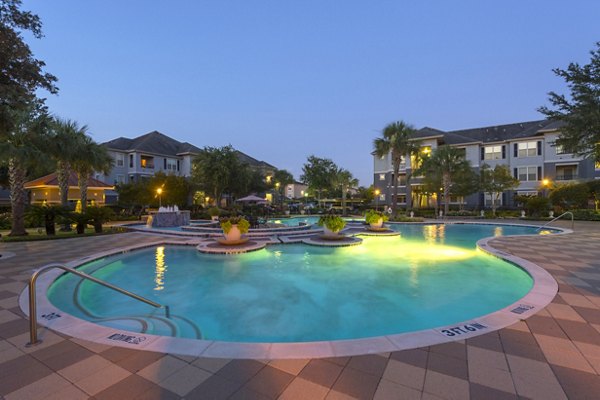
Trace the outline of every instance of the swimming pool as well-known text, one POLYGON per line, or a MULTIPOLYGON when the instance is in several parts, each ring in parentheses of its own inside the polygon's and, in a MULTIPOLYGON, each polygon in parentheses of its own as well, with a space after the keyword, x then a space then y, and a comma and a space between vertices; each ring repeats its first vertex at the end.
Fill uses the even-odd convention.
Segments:
POLYGON ((270 223, 279 224, 287 226, 298 226, 301 224, 312 225, 317 223, 319 219, 319 216, 295 216, 297 217, 282 218, 278 218, 270 219, 266 222, 270 223))
POLYGON ((80 267, 88 273, 163 304, 170 304, 173 317, 170 324, 160 318, 161 312, 95 284, 70 275, 61 276, 48 290, 48 298, 56 307, 77 317, 115 328, 171 336, 234 342, 304 342, 363 338, 423 330, 467 320, 491 313, 518 301, 532 288, 533 280, 524 270, 476 249, 475 242, 482 237, 534 233, 536 228, 512 226, 441 225, 392 225, 402 233, 400 237, 365 237, 362 246, 343 248, 316 248, 299 244, 273 245, 256 252, 228 256, 201 254, 192 248, 177 246, 161 246, 97 260, 80 267))

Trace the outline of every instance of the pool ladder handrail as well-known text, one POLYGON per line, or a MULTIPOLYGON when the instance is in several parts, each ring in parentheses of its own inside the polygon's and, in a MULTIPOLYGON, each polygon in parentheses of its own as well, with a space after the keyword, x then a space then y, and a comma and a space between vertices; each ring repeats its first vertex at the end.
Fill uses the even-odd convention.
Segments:
POLYGON ((36 281, 41 274, 53 269, 60 269, 96 283, 123 294, 137 300, 158 308, 164 308, 166 318, 170 318, 170 306, 160 304, 134 293, 97 278, 85 273, 58 263, 52 263, 40 268, 33 273, 30 278, 28 283, 29 297, 29 309, 30 331, 30 341, 26 346, 33 346, 41 343, 37 335, 37 320, 36 287, 36 281))
POLYGON ((536 229, 536 231, 540 231, 541 230, 553 222, 568 214, 570 214, 571 218, 571 229, 574 229, 574 215, 572 212, 568 211, 554 218, 553 219, 542 226, 536 229))

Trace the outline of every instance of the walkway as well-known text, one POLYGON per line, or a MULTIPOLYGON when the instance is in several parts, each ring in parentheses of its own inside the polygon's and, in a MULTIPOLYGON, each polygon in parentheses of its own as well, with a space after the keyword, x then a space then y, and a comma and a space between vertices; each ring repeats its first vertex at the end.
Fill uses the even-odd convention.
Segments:
POLYGON ((138 233, 53 241, 0 244, 0 251, 14 252, 17 256, 0 261, 0 398, 13 399, 194 399, 352 399, 510 399, 523 398, 546 399, 591 399, 600 397, 600 223, 576 223, 575 233, 570 235, 494 239, 492 245, 504 251, 532 261, 546 268, 560 284, 559 294, 547 308, 529 319, 502 330, 464 341, 399 352, 341 358, 276 361, 207 359, 130 350, 100 345, 42 330, 43 344, 34 348, 24 348, 28 338, 28 323, 16 304, 18 296, 33 268, 52 261, 65 262, 84 255, 112 248, 156 240, 154 236, 138 233))

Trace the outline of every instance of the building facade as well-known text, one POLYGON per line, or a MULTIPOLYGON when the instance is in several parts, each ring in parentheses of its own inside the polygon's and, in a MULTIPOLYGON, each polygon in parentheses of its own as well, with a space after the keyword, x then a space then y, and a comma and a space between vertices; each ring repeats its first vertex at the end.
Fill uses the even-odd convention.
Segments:
MULTIPOLYGON (((560 124, 549 120, 543 120, 496 126, 452 131, 447 132, 427 127, 418 130, 413 140, 418 141, 423 153, 431 152, 443 144, 463 149, 465 157, 477 173, 484 163, 493 168, 499 164, 507 166, 520 183, 516 190, 504 192, 499 200, 499 206, 515 207, 514 195, 537 195, 544 190, 542 183, 545 179, 554 184, 600 179, 600 166, 589 159, 566 153, 554 144, 560 133, 560 124)), ((374 188, 379 191, 378 204, 392 204, 393 180, 398 179, 399 185, 398 204, 405 205, 407 196, 411 196, 413 208, 432 206, 432 198, 423 194, 421 190, 421 179, 417 177, 412 178, 410 186, 406 186, 406 176, 414 169, 409 158, 405 159, 401 166, 399 176, 394 178, 390 154, 378 158, 374 153, 374 188)), ((492 199, 490 195, 485 193, 477 193, 464 198, 451 198, 449 203, 479 209, 490 207, 492 199)))
MULTIPOLYGON (((123 183, 136 182, 142 179, 149 178, 159 172, 171 175, 187 177, 191 176, 193 159, 200 153, 201 149, 187 142, 180 142, 157 131, 152 132, 132 139, 122 137, 103 143, 114 160, 112 169, 109 174, 96 173, 94 178, 116 185, 123 183)), ((277 169, 268 163, 256 159, 242 152, 235 150, 240 161, 258 169, 266 175, 271 174, 277 169)))

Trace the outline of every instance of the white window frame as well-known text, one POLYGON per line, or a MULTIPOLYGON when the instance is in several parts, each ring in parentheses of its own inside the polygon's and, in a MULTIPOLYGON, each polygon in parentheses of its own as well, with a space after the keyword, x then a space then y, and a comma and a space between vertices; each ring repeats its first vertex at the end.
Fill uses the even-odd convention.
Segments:
POLYGON ((502 145, 494 145, 490 146, 484 146, 484 160, 498 160, 502 159, 502 145))
POLYGON ((176 172, 177 170, 177 160, 173 159, 167 158, 167 171, 171 171, 176 172))
POLYGON ((385 201, 385 194, 380 194, 379 196, 379 200, 381 201, 385 201))
MULTIPOLYGON (((484 193, 484 203, 486 207, 491 207, 494 195, 493 193, 486 193, 488 192, 484 193)), ((501 195, 496 199, 495 200, 496 206, 498 207, 503 205, 503 196, 501 195)))
POLYGON ((125 154, 121 153, 116 153, 115 156, 115 165, 118 167, 123 167, 125 164, 125 154))
POLYGON ((527 142, 518 142, 518 150, 517 154, 519 158, 532 157, 538 156, 537 143, 537 141, 529 141, 527 142))
POLYGON ((119 183, 125 183, 125 180, 124 175, 120 174, 116 175, 116 182, 119 183))
POLYGON ((517 179, 522 182, 531 182, 538 181, 540 180, 538 174, 538 166, 520 166, 518 167, 517 168, 517 179), (535 179, 529 179, 531 174, 531 173, 532 168, 533 170, 535 175, 535 179), (521 176, 523 175, 521 171, 522 169, 526 169, 525 170, 524 176, 527 178, 522 180, 521 176))

